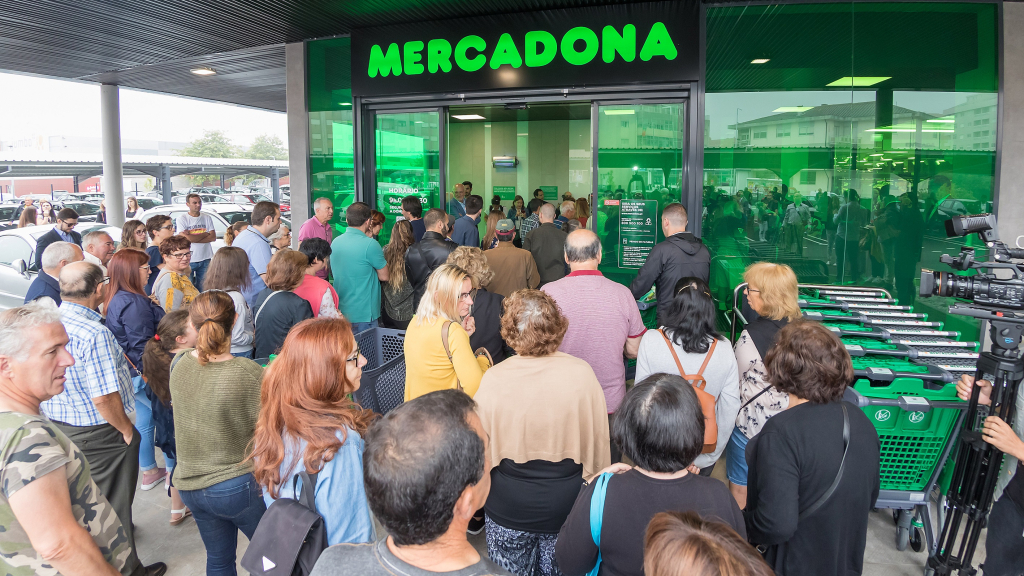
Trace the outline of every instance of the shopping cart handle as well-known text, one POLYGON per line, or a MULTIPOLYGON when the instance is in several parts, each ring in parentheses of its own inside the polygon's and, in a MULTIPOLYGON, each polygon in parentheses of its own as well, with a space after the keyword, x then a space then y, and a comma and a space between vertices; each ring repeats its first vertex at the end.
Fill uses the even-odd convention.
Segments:
POLYGON ((927 412, 933 409, 947 408, 964 409, 968 403, 961 401, 937 401, 918 396, 900 396, 896 398, 868 398, 852 387, 847 387, 843 399, 861 408, 869 406, 887 406, 896 407, 909 412, 927 412))

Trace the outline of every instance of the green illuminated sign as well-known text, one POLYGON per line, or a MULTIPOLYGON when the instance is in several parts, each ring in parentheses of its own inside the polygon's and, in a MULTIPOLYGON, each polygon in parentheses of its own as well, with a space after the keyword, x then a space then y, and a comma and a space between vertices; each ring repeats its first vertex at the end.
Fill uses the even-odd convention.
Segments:
POLYGON ((552 63, 558 55, 568 64, 582 66, 594 61, 599 55, 602 62, 609 64, 619 60, 629 63, 636 59, 638 45, 640 61, 647 62, 659 57, 671 62, 677 58, 678 50, 665 24, 659 21, 652 24, 641 43, 636 25, 626 24, 620 29, 610 25, 604 26, 599 33, 587 26, 578 26, 569 30, 559 39, 549 32, 539 30, 526 32, 522 37, 515 38, 509 33, 503 33, 488 52, 488 41, 477 35, 466 35, 453 46, 451 42, 440 37, 425 42, 418 40, 405 41, 400 47, 396 41, 386 45, 374 44, 370 47, 367 71, 368 78, 408 75, 447 73, 456 68, 468 72, 476 72, 486 66, 495 70, 504 65, 514 68, 527 67, 542 67, 552 63))
POLYGON ((657 235, 657 214, 658 202, 654 200, 632 200, 624 199, 620 201, 619 226, 620 239, 619 260, 619 268, 641 268, 656 243, 657 235))
POLYGON ((493 195, 498 197, 504 200, 514 200, 515 196, 515 186, 493 186, 493 195))
POLYGON ((538 189, 542 190, 545 202, 556 203, 560 200, 558 194, 558 186, 538 186, 538 189))

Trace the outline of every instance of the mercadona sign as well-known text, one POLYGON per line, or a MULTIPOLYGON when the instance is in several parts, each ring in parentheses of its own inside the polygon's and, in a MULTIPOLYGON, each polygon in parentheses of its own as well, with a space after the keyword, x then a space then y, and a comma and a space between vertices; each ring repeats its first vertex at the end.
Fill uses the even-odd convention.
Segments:
POLYGON ((353 93, 358 96, 426 92, 444 92, 504 88, 524 88, 687 81, 697 79, 697 2, 688 1, 621 5, 503 15, 444 22, 431 22, 357 31, 353 33, 352 54, 353 93))

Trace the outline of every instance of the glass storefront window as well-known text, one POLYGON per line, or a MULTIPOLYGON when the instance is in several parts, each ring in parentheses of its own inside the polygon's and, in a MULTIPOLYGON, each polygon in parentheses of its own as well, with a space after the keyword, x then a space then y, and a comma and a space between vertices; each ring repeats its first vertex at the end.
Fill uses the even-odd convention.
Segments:
POLYGON ((731 305, 732 292, 746 266, 761 259, 791 265, 801 282, 874 286, 887 289, 902 303, 972 337, 977 335, 976 322, 946 314, 950 299, 916 297, 921 268, 944 269, 938 256, 956 253, 973 239, 946 239, 942 221, 953 215, 992 210, 997 108, 996 5, 979 3, 852 3, 709 7, 707 13, 707 86, 704 139, 703 237, 713 255, 712 283, 718 299, 731 305))
MULTIPOLYGON (((335 208, 332 222, 335 237, 345 229, 345 209, 355 200, 353 118, 350 69, 351 63, 350 38, 337 38, 307 43, 308 74, 307 85, 309 102, 310 166, 310 207, 317 197, 332 198, 335 208)), ((292 219, 297 231, 311 214, 293 214, 292 219)))
POLYGON ((385 214, 385 224, 377 239, 384 245, 388 242, 395 222, 402 213, 401 202, 407 196, 418 196, 425 209, 439 205, 439 181, 440 171, 439 148, 439 113, 435 111, 427 112, 381 113, 375 114, 375 161, 376 209, 385 214))

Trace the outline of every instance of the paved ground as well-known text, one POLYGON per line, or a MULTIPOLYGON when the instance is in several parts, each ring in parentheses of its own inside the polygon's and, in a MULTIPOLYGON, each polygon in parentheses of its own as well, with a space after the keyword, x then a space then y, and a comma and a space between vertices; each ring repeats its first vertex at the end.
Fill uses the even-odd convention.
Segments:
MULTIPOLYGON (((160 488, 147 492, 138 491, 134 508, 134 516, 137 543, 143 563, 162 561, 169 565, 168 576, 183 576, 202 575, 205 571, 205 551, 194 520, 190 518, 176 528, 169 525, 170 500, 160 488)), ((890 511, 882 510, 871 514, 869 523, 864 576, 921 576, 927 556, 924 552, 916 553, 909 549, 903 552, 897 551, 894 543, 895 527, 890 511)), ((474 545, 486 554, 486 545, 482 534, 472 538, 474 545)), ((984 559, 984 532, 975 559, 975 566, 984 559)), ((245 537, 239 533, 238 558, 240 559, 247 545, 245 537)), ((714 476, 724 479, 720 466, 714 476)), ((240 575, 246 573, 239 568, 240 575)))

